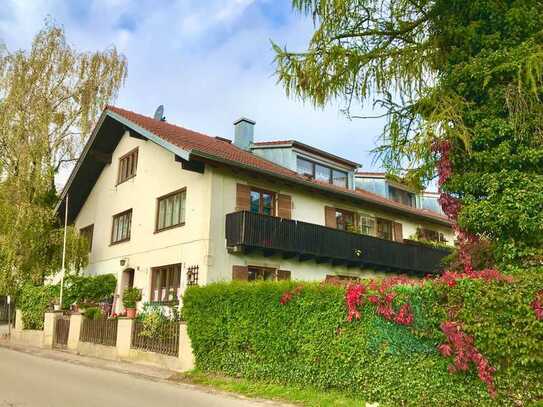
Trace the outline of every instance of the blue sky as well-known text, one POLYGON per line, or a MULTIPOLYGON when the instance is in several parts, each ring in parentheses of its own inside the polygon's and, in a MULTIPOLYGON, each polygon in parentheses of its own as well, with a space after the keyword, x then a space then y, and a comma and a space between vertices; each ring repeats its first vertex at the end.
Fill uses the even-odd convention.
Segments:
MULTIPOLYGON (((324 109, 317 109, 299 100, 287 98, 282 87, 276 83, 270 39, 293 50, 304 50, 313 30, 312 20, 291 10, 290 0, 181 0, 177 1, 155 0, 45 0, 41 1, 19 0, 3 0, 0 12, 0 38, 10 50, 29 48, 32 38, 48 16, 65 28, 69 43, 78 49, 95 50, 115 46, 128 58, 128 78, 115 104, 151 116, 158 104, 164 104, 167 121, 215 136, 233 137, 233 120, 243 115, 256 121, 255 136, 257 140, 295 139, 361 163, 366 170, 379 168, 378 164, 372 165, 371 149, 375 146, 383 125, 381 120, 348 120, 340 111, 340 104, 332 104, 324 109)), ((369 108, 363 110, 365 114, 372 114, 369 108)))

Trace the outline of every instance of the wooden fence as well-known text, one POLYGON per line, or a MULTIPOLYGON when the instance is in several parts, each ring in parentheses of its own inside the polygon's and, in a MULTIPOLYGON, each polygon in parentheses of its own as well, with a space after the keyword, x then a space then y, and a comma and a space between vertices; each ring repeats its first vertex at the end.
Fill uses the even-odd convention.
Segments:
POLYGON ((98 319, 94 320, 88 319, 84 319, 82 323, 80 334, 80 341, 108 346, 116 346, 117 340, 117 333, 118 323, 117 319, 98 319))
POLYGON ((61 317, 55 320, 54 329, 53 347, 60 349, 66 349, 68 341, 70 326, 70 315, 62 315, 61 317))
POLYGON ((146 332, 143 322, 139 321, 134 321, 133 328, 131 346, 132 348, 177 357, 179 353, 179 338, 180 326, 179 322, 164 322, 156 332, 146 332))

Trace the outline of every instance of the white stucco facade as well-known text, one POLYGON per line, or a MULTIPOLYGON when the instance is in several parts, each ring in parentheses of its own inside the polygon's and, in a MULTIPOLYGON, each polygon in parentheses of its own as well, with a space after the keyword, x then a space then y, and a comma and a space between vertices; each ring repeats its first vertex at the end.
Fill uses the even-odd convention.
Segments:
POLYGON ((254 177, 245 172, 231 169, 223 165, 206 164, 204 173, 184 170, 173 154, 155 143, 132 137, 126 132, 112 154, 111 164, 105 166, 75 220, 75 226, 78 230, 94 224, 92 247, 86 272, 91 275, 113 273, 119 278, 117 303, 126 284, 123 272, 129 268, 134 269, 134 286, 142 289, 143 303, 150 300, 151 268, 180 263, 183 267, 181 284, 183 288, 186 268, 195 265, 199 266, 199 284, 232 279, 232 266, 239 265, 261 266, 290 271, 292 279, 321 281, 328 275, 371 275, 371 271, 321 264, 311 261, 301 262, 295 259, 284 259, 278 256, 265 257, 258 254, 232 254, 227 251, 225 239, 225 215, 236 210, 236 184, 243 183, 278 193, 291 195, 292 201, 292 219, 321 225, 325 224, 325 205, 376 216, 402 223, 404 238, 415 234, 417 227, 427 227, 444 234, 449 242, 453 242, 454 236, 450 228, 438 224, 421 222, 408 215, 392 215, 385 210, 376 210, 369 206, 360 205, 346 199, 331 199, 329 194, 325 195, 262 177, 254 177), (157 198, 186 187, 186 208, 184 225, 156 233, 157 198), (132 208, 132 219, 130 240, 116 244, 111 244, 113 216, 132 208), (138 147, 138 159, 136 176, 118 185, 117 181, 119 158, 138 147))
POLYGON ((180 263, 187 265, 199 264, 201 276, 205 279, 209 242, 211 173, 201 174, 183 170, 180 163, 175 161, 173 154, 150 141, 145 141, 130 137, 126 132, 113 154, 111 164, 105 167, 98 179, 75 221, 75 227, 79 229, 94 224, 92 248, 89 258, 89 263, 85 272, 92 275, 110 273, 115 274, 119 282, 118 292, 120 296, 127 281, 123 281, 123 271, 129 268, 134 269, 134 286, 142 289, 142 302, 149 301, 150 295, 151 267, 180 263), (157 198, 182 188, 186 188, 186 223, 182 226, 156 233, 155 229, 157 198), (116 244, 111 244, 111 238, 113 215, 132 208, 131 240, 116 244), (138 147, 138 161, 136 177, 117 185, 119 157, 138 147), (121 260, 127 262, 121 266, 121 260))

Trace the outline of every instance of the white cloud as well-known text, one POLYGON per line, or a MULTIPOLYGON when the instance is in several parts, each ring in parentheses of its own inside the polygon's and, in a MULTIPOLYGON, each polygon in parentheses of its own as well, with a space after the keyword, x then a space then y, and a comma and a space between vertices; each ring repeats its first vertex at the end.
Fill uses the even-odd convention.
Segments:
POLYGON ((0 9, 0 37, 10 49, 29 48, 33 36, 42 26, 45 17, 49 15, 65 27, 69 43, 83 50, 102 49, 114 45, 127 56, 129 67, 128 79, 116 104, 151 116, 157 105, 164 104, 168 121, 211 134, 232 137, 232 123, 238 116, 247 116, 257 121, 256 139, 296 139, 364 164, 366 169, 371 167, 371 158, 368 151, 374 147, 376 136, 381 132, 382 120, 349 121, 340 113, 338 105, 319 110, 295 100, 287 99, 281 86, 276 84, 270 39, 294 49, 303 49, 312 33, 311 21, 291 12, 289 2, 242 0, 198 0, 160 1, 96 0, 85 2, 7 0, 7 7, 0 9))

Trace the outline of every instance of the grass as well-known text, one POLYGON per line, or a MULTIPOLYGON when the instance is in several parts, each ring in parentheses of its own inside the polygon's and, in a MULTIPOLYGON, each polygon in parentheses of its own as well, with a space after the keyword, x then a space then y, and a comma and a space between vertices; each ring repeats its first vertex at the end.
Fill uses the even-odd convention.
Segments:
POLYGON ((252 398, 259 398, 291 403, 302 406, 329 407, 355 407, 365 406, 365 401, 355 395, 340 392, 332 390, 326 391, 307 386, 286 385, 255 381, 239 378, 235 378, 212 374, 194 370, 194 371, 177 374, 171 378, 174 381, 202 385, 252 398))

